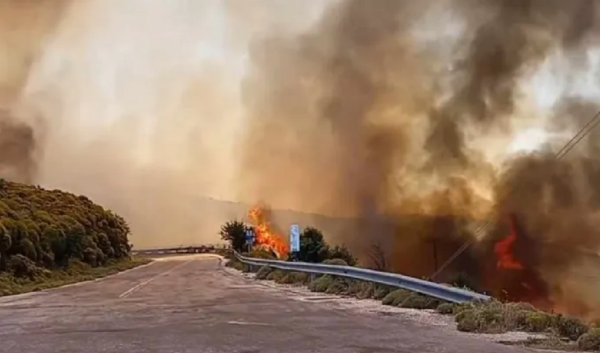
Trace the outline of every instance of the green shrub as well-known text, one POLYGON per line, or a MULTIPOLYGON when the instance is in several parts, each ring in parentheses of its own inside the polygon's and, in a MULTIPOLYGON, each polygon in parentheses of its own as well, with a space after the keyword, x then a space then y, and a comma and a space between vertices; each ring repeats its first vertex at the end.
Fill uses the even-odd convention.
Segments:
POLYGON ((506 307, 501 303, 496 301, 491 301, 486 303, 467 303, 455 306, 455 320, 457 323, 457 328, 462 331, 468 332, 491 333, 498 333, 507 331, 509 328, 507 326, 509 314, 506 307))
POLYGON ((459 315, 461 312, 472 309, 476 306, 475 305, 474 303, 463 303, 461 304, 455 304, 453 307, 453 314, 455 315, 459 315))
POLYGON ((225 266, 228 267, 244 272, 247 271, 247 266, 243 263, 236 259, 234 259, 229 261, 228 261, 225 266))
POLYGON ((347 284, 343 279, 339 278, 334 278, 330 283, 325 292, 329 294, 342 294, 346 292, 348 288, 347 284))
MULTIPOLYGON (((375 295, 376 285, 372 283, 366 282, 360 282, 360 290, 356 293, 356 297, 359 299, 366 299, 375 297, 375 295)), ((379 299, 380 301, 383 297, 379 299)))
POLYGON ((352 296, 358 299, 368 299, 374 297, 376 285, 374 283, 357 280, 351 280, 345 279, 348 286, 347 290, 344 294, 352 296))
POLYGON ((460 319, 457 324, 457 330, 463 332, 478 332, 480 328, 477 320, 472 310, 467 310, 462 312, 461 311, 462 315, 460 319))
POLYGON ((537 310, 532 305, 521 303, 514 303, 504 304, 493 300, 485 303, 467 303, 454 306, 455 320, 459 329, 463 331, 485 333, 496 333, 510 331, 545 332, 552 331, 561 337, 574 341, 588 331, 588 326, 579 319, 571 318, 552 314, 537 310))
POLYGON ((94 203, 84 196, 79 196, 57 190, 46 190, 40 187, 11 182, 4 180, 0 192, 0 275, 7 274, 30 280, 45 272, 67 268, 72 260, 82 261, 92 266, 103 266, 111 260, 125 260, 130 258, 131 245, 128 240, 130 232, 129 225, 122 217, 94 203))
POLYGON ((323 261, 323 264, 333 265, 342 266, 348 266, 348 264, 345 260, 337 258, 332 258, 334 259, 328 259, 323 261))
POLYGON ((419 310, 427 309, 432 307, 437 307, 437 302, 433 299, 416 293, 412 293, 400 303, 399 302, 398 306, 404 308, 421 309, 419 310))
POLYGON ((361 281, 355 280, 346 280, 347 285, 347 289, 345 293, 344 294, 346 295, 353 296, 358 298, 358 294, 363 291, 363 284, 366 283, 361 281))
POLYGON ((449 315, 453 314, 454 306, 452 303, 440 303, 436 309, 437 312, 443 315, 449 315))
POLYGON ((8 271, 18 278, 25 278, 34 279, 37 274, 41 272, 41 269, 37 267, 33 261, 26 257, 22 255, 14 255, 9 258, 7 266, 8 271))
POLYGON ((285 272, 277 269, 267 275, 267 280, 275 281, 277 282, 281 280, 286 274, 285 272))
POLYGON ((330 248, 328 253, 327 256, 329 259, 339 259, 343 260, 345 264, 350 266, 354 266, 356 265, 358 261, 357 260, 346 247, 347 246, 341 245, 343 246, 336 246, 332 248, 330 248))
MULTIPOLYGON (((544 312, 538 311, 522 311, 525 315, 524 320, 524 325, 523 330, 529 332, 544 332, 553 325, 553 319, 552 315, 544 312)), ((519 325, 518 321, 515 325, 519 325)), ((516 328, 521 328, 517 326, 516 328)))
POLYGON ((305 285, 308 285, 311 281, 311 274, 308 273, 296 272, 294 274, 294 283, 305 285))
POLYGON ((375 285, 374 289, 373 298, 373 299, 378 300, 382 300, 393 290, 389 288, 384 286, 379 285, 375 285))
POLYGON ((408 291, 403 289, 398 289, 393 291, 388 294, 383 298, 382 303, 384 305, 398 306, 399 305, 412 294, 408 291))
POLYGON ((578 338, 577 343, 579 349, 585 351, 600 351, 600 329, 594 328, 583 334, 578 338))
POLYGON ((256 274, 255 279, 260 280, 266 280, 268 276, 273 270, 271 267, 267 266, 262 266, 256 274))
POLYGON ((246 224, 240 221, 235 220, 224 223, 221 228, 219 234, 222 240, 226 241, 230 246, 234 250, 240 253, 246 251, 247 248, 245 236, 247 228, 248 228, 246 224))
POLYGON ((328 258, 329 252, 329 247, 325 241, 322 232, 316 228, 308 227, 303 230, 303 231, 300 237, 300 250, 297 255, 299 261, 315 263, 319 263, 328 258))
POLYGON ((288 272, 277 282, 285 284, 307 284, 310 280, 310 275, 306 273, 298 272, 288 272))
POLYGON ((493 305, 496 303, 491 303, 488 305, 479 306, 479 310, 475 311, 476 315, 474 317, 479 327, 479 332, 497 333, 506 331, 505 323, 504 319, 505 319, 503 307, 500 303, 497 303, 501 305, 493 305))
POLYGON ((582 335, 586 333, 589 329, 589 327, 579 319, 560 315, 556 315, 554 322, 558 334, 561 336, 569 339, 575 341, 582 335))
POLYGON ((313 292, 325 292, 333 281, 333 277, 329 275, 325 275, 316 279, 309 284, 309 290, 313 292))

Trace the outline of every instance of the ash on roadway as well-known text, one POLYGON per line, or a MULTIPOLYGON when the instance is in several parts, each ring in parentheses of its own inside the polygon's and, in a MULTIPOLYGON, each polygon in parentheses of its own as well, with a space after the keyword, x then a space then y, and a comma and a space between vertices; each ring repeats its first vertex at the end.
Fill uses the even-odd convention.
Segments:
POLYGON ((288 353, 320 352, 327 353, 423 352, 491 353, 526 352, 531 350, 492 343, 477 337, 465 336, 452 331, 398 316, 338 309, 324 302, 310 302, 283 290, 277 290, 224 270, 220 258, 206 255, 161 258, 149 265, 100 280, 48 291, 11 297, 0 298, 0 352, 13 353, 89 353, 112 352, 138 353, 145 352, 170 353, 230 353, 288 353))

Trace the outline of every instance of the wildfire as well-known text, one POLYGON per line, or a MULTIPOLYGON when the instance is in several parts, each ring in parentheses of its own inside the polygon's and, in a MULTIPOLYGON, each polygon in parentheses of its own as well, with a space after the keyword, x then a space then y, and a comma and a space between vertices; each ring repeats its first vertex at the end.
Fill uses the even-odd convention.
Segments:
POLYGON ((514 257, 512 252, 514 243, 517 239, 517 232, 514 218, 512 216, 509 218, 510 224, 510 231, 509 235, 496 243, 494 247, 494 252, 497 257, 497 267, 502 269, 517 270, 522 270, 523 268, 522 264, 517 260, 514 257))
POLYGON ((540 309, 547 310, 556 310, 548 295, 548 289, 546 284, 531 264, 520 262, 515 255, 515 250, 519 241, 518 247, 522 250, 524 247, 528 251, 534 251, 528 244, 528 238, 522 227, 519 227, 518 220, 514 214, 511 214, 509 218, 509 234, 494 245, 494 252, 496 256, 496 268, 500 271, 489 278, 499 286, 497 294, 501 292, 501 296, 506 300, 530 303, 540 309))
POLYGON ((272 230, 266 215, 265 210, 260 207, 256 206, 248 211, 248 216, 253 226, 255 233, 255 243, 274 251, 280 258, 289 253, 289 249, 284 237, 272 230))

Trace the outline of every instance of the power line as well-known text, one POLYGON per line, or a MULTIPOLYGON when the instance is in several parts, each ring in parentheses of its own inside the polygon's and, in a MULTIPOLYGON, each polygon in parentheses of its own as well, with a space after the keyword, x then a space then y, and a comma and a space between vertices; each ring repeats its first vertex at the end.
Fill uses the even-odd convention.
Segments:
MULTIPOLYGON (((598 111, 593 118, 588 121, 554 156, 558 161, 565 156, 589 134, 600 122, 600 111, 598 111)), ((497 223, 488 220, 476 230, 474 239, 466 242, 447 260, 442 265, 430 278, 432 281, 459 256, 477 239, 479 238, 482 233, 486 231, 489 226, 497 223)))
POLYGON ((572 139, 567 142, 563 148, 554 156, 559 160, 563 158, 567 154, 584 138, 600 123, 600 111, 596 113, 596 115, 575 135, 574 135, 572 139))

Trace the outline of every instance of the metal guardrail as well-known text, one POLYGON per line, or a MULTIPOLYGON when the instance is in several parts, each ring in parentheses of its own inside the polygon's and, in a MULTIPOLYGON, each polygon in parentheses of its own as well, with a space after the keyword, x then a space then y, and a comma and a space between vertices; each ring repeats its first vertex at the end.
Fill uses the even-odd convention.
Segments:
POLYGON ((217 246, 211 245, 202 245, 200 246, 185 246, 174 248, 164 248, 142 249, 135 249, 131 251, 132 255, 157 255, 180 254, 184 254, 207 253, 214 253, 225 250, 225 248, 217 246))
POLYGON ((463 303, 473 301, 486 301, 492 298, 486 295, 457 288, 439 284, 403 275, 354 267, 300 262, 290 262, 246 257, 239 254, 235 253, 236 258, 243 263, 254 266, 267 266, 278 269, 316 274, 325 274, 371 282, 401 288, 446 301, 454 303, 463 303))

